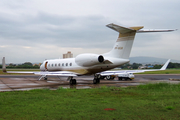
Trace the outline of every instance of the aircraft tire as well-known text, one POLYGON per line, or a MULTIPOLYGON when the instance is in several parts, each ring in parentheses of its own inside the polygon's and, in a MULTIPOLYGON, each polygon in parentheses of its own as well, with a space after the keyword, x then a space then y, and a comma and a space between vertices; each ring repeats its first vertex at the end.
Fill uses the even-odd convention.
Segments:
POLYGON ((110 80, 111 78, 110 74, 109 76, 108 74, 106 77, 107 80, 110 80))
POLYGON ((70 79, 70 85, 73 85, 73 79, 70 79))
POLYGON ((47 80, 47 77, 44 77, 44 80, 47 80))
POLYGON ((97 84, 97 79, 94 78, 93 80, 93 84, 97 84))
POLYGON ((97 79, 97 83, 100 83, 100 79, 97 79))
POLYGON ((126 81, 128 79, 126 78, 122 78, 123 81, 126 81))
POLYGON ((70 81, 70 85, 72 85, 76 84, 76 79, 71 79, 70 81))
POLYGON ((118 80, 121 81, 123 79, 120 77, 118 77, 118 80))
POLYGON ((100 79, 101 78, 101 74, 94 74, 94 78, 96 79, 100 79))
POLYGON ((73 84, 76 84, 76 79, 73 79, 73 84))

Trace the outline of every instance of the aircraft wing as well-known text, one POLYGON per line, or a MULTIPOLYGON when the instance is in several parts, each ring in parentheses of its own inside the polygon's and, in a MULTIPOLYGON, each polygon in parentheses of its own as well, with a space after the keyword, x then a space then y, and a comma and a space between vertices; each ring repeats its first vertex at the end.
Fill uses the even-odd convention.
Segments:
POLYGON ((63 76, 61 77, 65 76, 63 77, 68 76, 77 76, 77 73, 66 71, 61 71, 51 72, 45 71, 35 72, 31 71, 33 72, 29 71, 6 71, 6 73, 18 73, 27 74, 25 73, 30 74, 40 75, 49 76, 63 76))
POLYGON ((77 73, 66 71, 62 71, 50 72, 44 71, 46 72, 37 72, 33 74, 39 75, 52 76, 63 76, 61 77, 66 76, 77 76, 77 73))
POLYGON ((101 74, 101 76, 113 75, 117 75, 127 73, 140 73, 150 71, 155 71, 166 70, 167 67, 170 61, 170 58, 162 67, 161 69, 151 69, 137 70, 126 70, 112 71, 105 71, 98 74, 101 74))

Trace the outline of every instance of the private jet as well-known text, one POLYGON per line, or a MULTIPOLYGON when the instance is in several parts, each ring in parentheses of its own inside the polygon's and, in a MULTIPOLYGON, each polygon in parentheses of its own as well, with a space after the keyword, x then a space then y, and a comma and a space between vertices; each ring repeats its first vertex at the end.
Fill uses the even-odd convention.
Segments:
MULTIPOLYGON (((27 72, 21 71, 17 72, 13 71, 7 71, 6 68, 5 62, 5 58, 4 56, 2 62, 3 68, 2 66, 3 72, 12 73, 32 73, 38 75, 40 75, 39 79, 40 81, 43 77, 45 81, 46 80, 48 79, 48 76, 66 76, 71 85, 76 83, 76 79, 72 78, 78 76, 91 75, 95 74, 94 75, 93 83, 95 84, 100 83, 100 79, 103 75, 104 76, 112 75, 112 70, 111 72, 107 71, 117 67, 118 67, 130 61, 129 58, 131 50, 134 40, 136 33, 158 32, 166 32, 175 31, 172 29, 143 29, 142 30, 143 26, 133 27, 126 27, 120 26, 112 23, 105 26, 112 29, 119 33, 118 39, 116 41, 113 47, 109 52, 102 54, 95 54, 91 53, 81 54, 77 55, 75 58, 59 59, 52 59, 46 60, 41 64, 40 68, 40 72, 27 72)), ((115 75, 122 74, 122 72, 127 72, 128 71, 124 71, 120 70, 121 71, 114 71, 113 74, 115 75)), ((153 71, 161 70, 165 70, 170 60, 168 60, 165 65, 162 69, 156 69, 153 71)), ((131 70, 131 71, 127 73, 133 73, 140 72, 140 71, 135 70, 131 70)), ((146 71, 141 70, 142 73, 146 71)), ((152 71, 154 70, 149 70, 152 71)))

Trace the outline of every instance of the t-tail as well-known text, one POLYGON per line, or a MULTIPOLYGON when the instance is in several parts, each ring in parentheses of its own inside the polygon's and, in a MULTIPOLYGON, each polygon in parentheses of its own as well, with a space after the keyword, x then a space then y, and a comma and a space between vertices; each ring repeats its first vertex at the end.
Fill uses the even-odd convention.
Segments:
POLYGON ((117 40, 115 44, 110 52, 104 54, 104 56, 108 57, 119 58, 125 59, 129 59, 130 53, 131 53, 131 49, 133 44, 136 33, 153 32, 164 32, 175 31, 170 29, 166 29, 160 30, 162 29, 156 29, 156 30, 154 29, 142 30, 143 26, 132 27, 126 28, 128 27, 123 27, 112 23, 112 24, 105 25, 108 27, 120 33, 119 34, 119 35, 117 40))

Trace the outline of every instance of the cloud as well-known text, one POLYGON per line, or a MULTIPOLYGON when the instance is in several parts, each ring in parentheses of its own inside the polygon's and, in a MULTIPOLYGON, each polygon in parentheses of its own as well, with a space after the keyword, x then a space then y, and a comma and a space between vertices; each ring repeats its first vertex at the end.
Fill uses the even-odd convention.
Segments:
MULTIPOLYGON (((159 28, 165 29, 169 28, 174 29, 180 26, 179 22, 180 18, 178 11, 180 10, 179 6, 180 0, 161 0, 157 1, 153 0, 149 0, 145 1, 141 0, 132 1, 128 0, 124 1, 114 0, 101 0, 97 1, 93 0, 90 1, 86 0, 83 1, 79 0, 75 1, 71 0, 63 0, 59 1, 55 0, 38 0, 25 1, 15 0, 2 0, 0 3, 0 53, 0 57, 6 56, 11 62, 18 63, 27 61, 36 62, 40 62, 46 59, 53 58, 57 58, 68 51, 71 51, 75 55, 86 52, 101 53, 106 52, 111 49, 118 36, 118 33, 104 26, 110 23, 114 23, 125 26, 135 26, 144 25, 148 29, 155 29, 159 28)), ((159 33, 137 34, 133 46, 131 56, 139 56, 148 55, 154 57, 171 58, 180 60, 177 56, 179 49, 178 45, 180 37, 179 35, 180 31, 177 31, 169 33, 159 33), (160 54, 165 51, 169 54, 160 54), (167 47, 168 44, 171 47, 167 47)))

